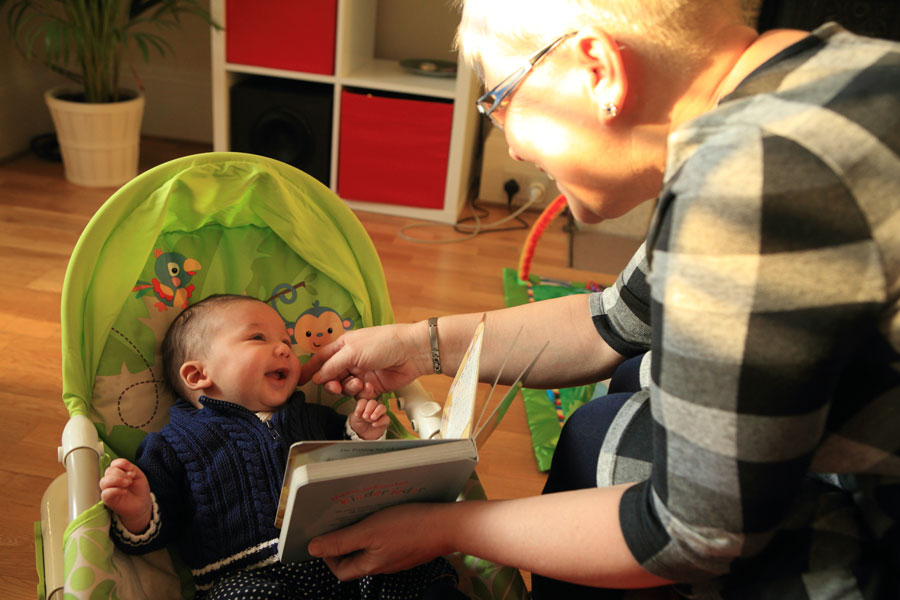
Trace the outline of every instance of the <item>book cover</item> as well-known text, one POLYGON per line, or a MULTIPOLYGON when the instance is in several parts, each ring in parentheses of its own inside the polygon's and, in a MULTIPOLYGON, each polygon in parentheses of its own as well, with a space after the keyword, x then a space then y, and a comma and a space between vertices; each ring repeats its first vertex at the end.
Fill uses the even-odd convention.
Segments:
POLYGON ((281 492, 275 520, 275 526, 281 529, 288 502, 291 485, 295 483, 294 474, 297 468, 307 464, 322 463, 359 457, 399 450, 404 450, 427 445, 435 445, 448 442, 452 440, 432 439, 427 440, 419 439, 400 439, 396 440, 359 441, 339 440, 313 441, 304 441, 293 443, 290 449, 281 492))
MULTIPOLYGON (((335 442, 325 450, 340 452, 336 447, 370 445, 384 445, 386 450, 375 453, 359 453, 352 457, 300 464, 289 475, 290 484, 278 546, 278 558, 283 562, 293 562, 311 559, 307 549, 309 541, 315 536, 345 527, 382 508, 405 502, 448 502, 456 500, 477 463, 477 450, 473 438, 456 440, 428 440, 421 444, 415 444, 416 440, 405 440, 405 449, 396 449, 396 442, 335 442)), ((318 442, 298 442, 294 445, 318 444, 318 442)), ((321 451, 321 446, 311 452, 321 451)))

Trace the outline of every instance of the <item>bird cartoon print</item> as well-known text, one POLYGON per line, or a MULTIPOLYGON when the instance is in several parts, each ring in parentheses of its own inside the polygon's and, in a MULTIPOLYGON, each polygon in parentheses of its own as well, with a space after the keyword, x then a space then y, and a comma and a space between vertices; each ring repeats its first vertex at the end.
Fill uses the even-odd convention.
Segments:
POLYGON ((192 277, 202 268, 198 261, 176 252, 165 252, 156 248, 155 253, 156 258, 154 268, 156 276, 149 282, 139 280, 132 291, 137 292, 137 298, 152 293, 157 297, 156 308, 161 312, 174 308, 182 309, 187 307, 195 287, 191 282, 192 277))

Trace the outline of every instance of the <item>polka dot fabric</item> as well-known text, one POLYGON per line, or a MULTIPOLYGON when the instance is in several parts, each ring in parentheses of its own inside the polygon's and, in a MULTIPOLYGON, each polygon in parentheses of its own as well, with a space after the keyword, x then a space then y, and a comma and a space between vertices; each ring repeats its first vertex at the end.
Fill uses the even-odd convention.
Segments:
POLYGON ((457 581, 457 573, 446 559, 440 558, 423 565, 394 574, 371 576, 348 582, 340 582, 321 560, 287 564, 279 563, 261 568, 238 572, 218 582, 207 592, 198 591, 195 597, 199 600, 282 600, 306 599, 361 600, 411 600, 421 598, 427 594, 429 598, 434 597, 433 590, 445 589, 452 593, 457 581), (452 587, 447 585, 448 580, 453 583, 452 587))

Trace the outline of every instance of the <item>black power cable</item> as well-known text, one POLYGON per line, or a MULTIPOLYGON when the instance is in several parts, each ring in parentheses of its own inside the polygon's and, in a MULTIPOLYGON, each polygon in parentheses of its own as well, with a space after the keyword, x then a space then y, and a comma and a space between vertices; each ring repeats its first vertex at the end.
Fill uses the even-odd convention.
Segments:
POLYGON ((507 208, 511 211, 512 200, 515 194, 521 190, 520 186, 516 180, 511 178, 504 182, 503 188, 507 195, 507 208))
MULTIPOLYGON (((504 182, 504 190, 507 195, 507 202, 508 210, 512 211, 511 205, 513 196, 521 189, 518 183, 515 179, 511 178, 504 182)), ((516 220, 521 224, 517 226, 502 228, 486 228, 480 231, 480 233, 488 233, 529 229, 530 225, 520 216, 516 216, 516 220)), ((479 219, 489 216, 489 211, 478 204, 477 196, 471 200, 471 206, 474 211, 481 211, 478 215, 479 219)), ((459 228, 459 225, 476 219, 474 216, 464 218, 454 225, 454 230, 459 233, 468 233, 470 232, 459 228)))

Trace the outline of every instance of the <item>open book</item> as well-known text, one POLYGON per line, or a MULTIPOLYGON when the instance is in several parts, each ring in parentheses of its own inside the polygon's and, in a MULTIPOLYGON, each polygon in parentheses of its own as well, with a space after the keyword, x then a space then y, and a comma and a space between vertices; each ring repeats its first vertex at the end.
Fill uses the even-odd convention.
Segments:
POLYGON ((458 498, 478 462, 478 451, 500 422, 522 387, 522 381, 545 349, 546 343, 535 355, 494 409, 488 415, 487 408, 501 374, 496 379, 477 423, 474 418, 480 356, 485 323, 482 317, 453 381, 443 407, 440 439, 421 440, 341 441, 303 441, 291 445, 275 525, 281 529, 278 545, 278 557, 283 563, 311 559, 306 547, 313 537, 347 526, 382 508, 405 502, 449 502, 458 498))

